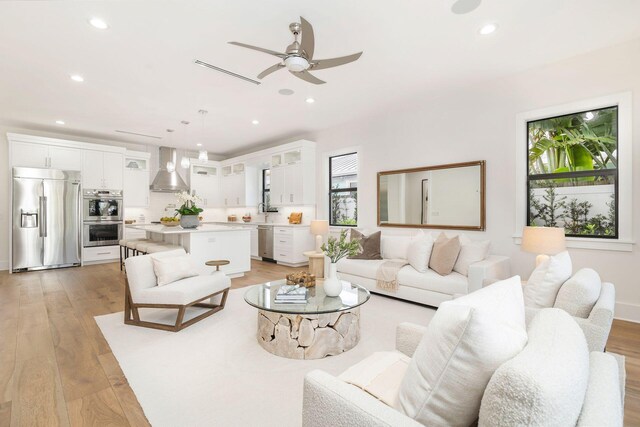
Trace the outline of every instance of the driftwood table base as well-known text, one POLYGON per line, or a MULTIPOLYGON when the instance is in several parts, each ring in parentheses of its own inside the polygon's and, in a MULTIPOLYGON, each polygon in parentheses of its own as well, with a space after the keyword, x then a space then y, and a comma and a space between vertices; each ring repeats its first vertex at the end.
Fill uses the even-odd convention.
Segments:
POLYGON ((326 314, 286 314, 259 310, 257 340, 264 349, 278 356, 294 359, 319 359, 327 356, 340 354, 356 346, 360 338, 359 307, 352 310, 326 314))

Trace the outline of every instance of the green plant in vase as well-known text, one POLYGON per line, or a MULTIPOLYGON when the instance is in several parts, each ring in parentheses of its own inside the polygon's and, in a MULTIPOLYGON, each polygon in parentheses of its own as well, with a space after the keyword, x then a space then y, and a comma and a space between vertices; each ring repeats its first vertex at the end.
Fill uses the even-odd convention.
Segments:
POLYGON ((190 194, 186 191, 184 191, 176 194, 178 200, 181 205, 176 211, 176 213, 180 214, 180 225, 184 228, 194 228, 198 227, 200 223, 199 219, 199 215, 204 209, 197 207, 196 203, 202 202, 198 196, 190 194))
POLYGON ((339 296, 342 290, 342 283, 337 276, 337 262, 342 259, 348 256, 355 256, 360 252, 361 248, 359 240, 347 240, 347 229, 340 232, 340 238, 338 239, 332 236, 328 238, 327 243, 322 245, 321 248, 325 255, 329 258, 331 262, 329 270, 329 277, 324 281, 323 286, 326 296, 335 297, 339 296))

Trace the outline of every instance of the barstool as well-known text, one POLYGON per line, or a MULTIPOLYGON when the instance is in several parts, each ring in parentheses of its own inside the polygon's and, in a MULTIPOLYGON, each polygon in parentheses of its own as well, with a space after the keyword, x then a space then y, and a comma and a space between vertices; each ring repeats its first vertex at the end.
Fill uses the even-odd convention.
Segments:
POLYGON ((144 240, 146 239, 139 238, 136 238, 132 239, 123 239, 119 240, 120 269, 122 272, 123 268, 124 262, 129 255, 129 247, 127 247, 127 243, 130 242, 135 242, 144 240))
POLYGON ((144 242, 139 242, 135 243, 135 249, 137 254, 148 254, 150 249, 159 246, 163 246, 163 242, 151 241, 152 240, 144 242))
POLYGON ((151 254, 155 253, 162 252, 179 249, 183 249, 181 246, 172 244, 157 244, 159 245, 150 246, 147 250, 147 254, 151 254))

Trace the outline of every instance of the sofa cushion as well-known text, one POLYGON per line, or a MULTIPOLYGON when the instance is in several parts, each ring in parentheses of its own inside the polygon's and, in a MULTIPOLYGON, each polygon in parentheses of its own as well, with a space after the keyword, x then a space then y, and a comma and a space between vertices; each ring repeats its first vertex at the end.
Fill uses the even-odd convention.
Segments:
POLYGON ((349 368, 338 377, 346 382, 362 389, 391 407, 397 407, 397 402, 398 392, 408 366, 410 361, 409 357, 399 352, 377 352, 373 354, 349 368))
POLYGON ((139 289, 151 288, 157 286, 157 279, 154 271, 152 259, 160 259, 168 257, 174 257, 186 254, 185 249, 178 249, 176 250, 162 252, 151 255, 145 255, 132 257, 128 257, 125 261, 125 267, 129 286, 132 292, 139 289))
POLYGON ((422 273, 427 272, 434 241, 430 234, 421 234, 413 238, 408 248, 407 260, 412 267, 418 272, 422 273))
POLYGON ((587 318, 593 308, 599 297, 602 285, 601 279, 597 272, 589 268, 584 268, 575 273, 572 277, 563 284, 558 292, 555 302, 554 307, 562 309, 566 311, 571 315, 576 317, 587 318))
POLYGON ((411 236, 395 236, 381 235, 381 256, 385 259, 397 259, 408 260, 408 251, 412 241, 411 236))
POLYGON ((157 278, 157 282, 158 286, 164 286, 168 284, 185 278, 197 276, 198 274, 198 269, 192 259, 190 254, 185 254, 183 255, 170 257, 152 258, 154 272, 157 278))
POLYGON ((566 426, 574 426, 578 420, 586 392, 589 375, 589 354, 586 341, 581 329, 569 314, 559 309, 542 309, 533 320, 528 331, 528 343, 519 354, 499 367, 493 375, 485 391, 480 411, 479 426, 516 425, 541 426, 549 425, 566 426))
POLYGON ((460 251, 460 243, 459 236, 455 236, 449 239, 444 233, 441 233, 436 240, 433 246, 429 263, 429 267, 433 270, 442 275, 448 275, 452 271, 460 251))
POLYGON ((498 367, 521 351, 527 341, 522 290, 519 276, 495 283, 463 297, 442 304, 429 324, 425 334, 415 352, 400 388, 399 397, 400 410, 408 416, 425 425, 469 426, 477 419, 483 392, 493 373, 498 367))
POLYGON ((152 288, 142 289, 132 293, 132 298, 134 303, 166 304, 174 304, 183 305, 188 304, 212 294, 230 287, 230 279, 222 272, 214 272, 210 275, 204 275, 187 278, 169 284, 164 286, 157 286, 152 288))
POLYGON ((468 275, 469 266, 474 263, 482 261, 488 256, 491 242, 489 240, 477 241, 473 241, 461 234, 460 239, 461 246, 459 255, 453 268, 453 270, 465 276, 468 275))
POLYGON ((563 283, 570 278, 572 271, 572 263, 568 252, 565 251, 550 257, 539 265, 532 273, 524 289, 524 293, 525 305, 536 308, 548 308, 553 307, 559 290, 563 283))
POLYGON ((337 266, 338 272, 356 276, 369 278, 375 280, 378 269, 386 260, 365 260, 344 258, 337 262, 337 266))
POLYGON ((624 411, 622 405, 623 397, 621 393, 619 374, 620 369, 617 360, 609 353, 605 353, 598 351, 590 352, 589 359, 589 376, 586 394, 580 415, 577 425, 578 427, 605 426, 623 426, 623 421, 624 411))
POLYGON ((405 286, 447 294, 451 295, 456 294, 468 294, 468 278, 458 273, 452 272, 445 276, 440 275, 432 270, 428 270, 422 274, 409 265, 402 268, 398 273, 398 282, 400 286, 405 286))
POLYGON ((354 229, 351 229, 350 240, 359 240, 361 247, 361 249, 357 255, 347 257, 350 259, 381 260, 382 258, 380 250, 381 244, 381 232, 379 231, 366 236, 360 232, 354 229))

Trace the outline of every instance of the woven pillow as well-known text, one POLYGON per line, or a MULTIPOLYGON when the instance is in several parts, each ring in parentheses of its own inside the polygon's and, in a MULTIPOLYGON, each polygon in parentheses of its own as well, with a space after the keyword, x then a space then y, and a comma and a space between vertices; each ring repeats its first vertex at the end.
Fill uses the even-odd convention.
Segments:
POLYGON ((460 236, 461 249, 455 264, 453 270, 467 277, 470 265, 483 260, 488 256, 491 242, 489 240, 477 241, 473 241, 463 235, 460 236))
POLYGON ((597 272, 589 268, 583 268, 576 273, 568 280, 563 284, 558 292, 554 307, 562 309, 566 311, 571 315, 575 317, 588 318, 593 308, 599 297, 601 289, 601 279, 597 272))
POLYGON ((572 263, 568 251, 564 251, 551 257, 537 266, 524 287, 524 294, 525 306, 535 308, 550 308, 554 305, 558 292, 565 281, 571 277, 572 271, 572 263))
POLYGON ((459 236, 455 236, 449 239, 443 232, 438 237, 433 246, 428 266, 439 274, 444 276, 451 273, 458 257, 461 248, 459 236))
POLYGON ((177 281, 186 278, 197 276, 198 274, 197 268, 189 254, 185 254, 177 257, 166 257, 158 259, 152 257, 154 272, 157 278, 157 282, 158 286, 163 286, 177 281))
POLYGON ((351 229, 351 233, 350 240, 359 240, 361 247, 361 251, 355 256, 347 257, 350 259, 373 260, 379 260, 383 259, 381 255, 381 232, 379 231, 366 236, 355 229, 351 229))

